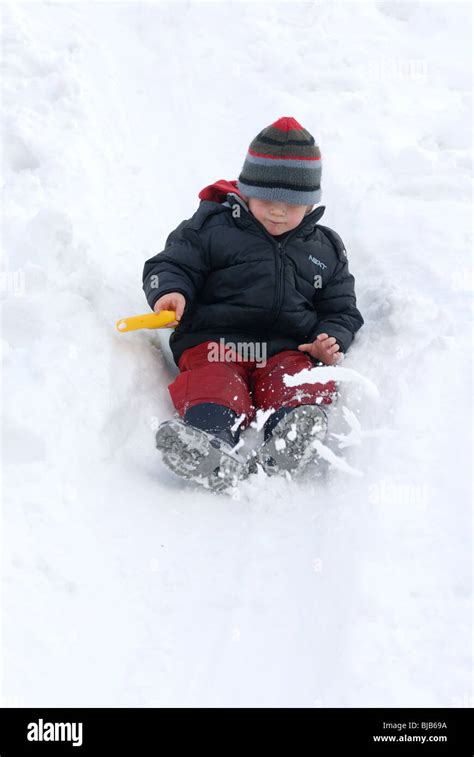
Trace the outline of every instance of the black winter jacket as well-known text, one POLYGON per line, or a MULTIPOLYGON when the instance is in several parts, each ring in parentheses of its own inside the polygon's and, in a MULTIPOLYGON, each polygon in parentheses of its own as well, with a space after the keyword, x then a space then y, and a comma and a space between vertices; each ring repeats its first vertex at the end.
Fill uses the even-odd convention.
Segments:
POLYGON ((184 350, 207 340, 231 342, 266 342, 266 353, 269 357, 283 350, 296 349, 299 344, 313 341, 320 332, 335 337, 342 351, 346 352, 364 320, 356 306, 353 277, 349 272, 345 248, 340 238, 334 231, 317 223, 326 207, 318 207, 306 216, 297 228, 278 237, 272 236, 250 212, 244 200, 237 193, 229 192, 225 203, 203 200, 191 219, 183 221, 168 237, 164 251, 146 261, 143 274, 143 286, 150 308, 164 293, 181 292, 187 301, 183 316, 170 338, 170 344, 176 364, 184 350))

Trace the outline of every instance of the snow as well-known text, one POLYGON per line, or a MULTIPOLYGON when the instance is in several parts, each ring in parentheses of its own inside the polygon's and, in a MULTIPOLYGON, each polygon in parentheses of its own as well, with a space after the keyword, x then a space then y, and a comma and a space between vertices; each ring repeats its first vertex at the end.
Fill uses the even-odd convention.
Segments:
MULTIPOLYGON (((448 707, 472 701, 470 670, 470 436, 469 432, 471 268, 470 211, 471 120, 470 5, 465 3, 371 2, 312 4, 179 4, 117 3, 3 3, 3 272, 2 276, 3 436, 3 703, 24 706, 159 706, 448 707), (293 115, 314 134, 323 154, 323 221, 344 239, 366 323, 338 371, 355 371, 366 383, 341 382, 342 400, 331 414, 331 442, 350 470, 332 468, 327 475, 296 483, 259 474, 228 498, 179 482, 158 460, 152 437, 157 424, 171 415, 168 354, 153 331, 117 332, 117 319, 148 311, 140 285, 143 261, 163 248, 167 233, 196 210, 198 190, 218 178, 237 178, 249 143, 260 129, 282 115, 293 115), (379 400, 365 389, 377 386, 379 400)), ((260 433, 262 417, 248 433, 260 433)))
POLYGON ((296 386, 307 383, 325 383, 333 380, 337 382, 341 385, 345 382, 357 382, 363 385, 363 386, 372 397, 379 398, 379 392, 378 387, 370 380, 353 369, 343 368, 337 364, 333 366, 322 366, 310 369, 304 369, 296 374, 284 376, 284 383, 288 386, 296 386))
POLYGON ((326 445, 319 440, 316 439, 311 442, 311 445, 315 450, 318 457, 328 462, 332 468, 354 476, 363 476, 362 472, 352 467, 341 457, 337 455, 326 445))

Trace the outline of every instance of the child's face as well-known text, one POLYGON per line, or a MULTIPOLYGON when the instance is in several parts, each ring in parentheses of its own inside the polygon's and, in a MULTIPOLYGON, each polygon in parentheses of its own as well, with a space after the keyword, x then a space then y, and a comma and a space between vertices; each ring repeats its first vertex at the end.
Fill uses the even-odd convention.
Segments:
POLYGON ((313 208, 311 206, 290 204, 281 202, 264 200, 253 198, 248 198, 248 204, 250 211, 260 223, 262 223, 268 232, 275 236, 280 235, 297 227, 305 216, 306 212, 313 208))

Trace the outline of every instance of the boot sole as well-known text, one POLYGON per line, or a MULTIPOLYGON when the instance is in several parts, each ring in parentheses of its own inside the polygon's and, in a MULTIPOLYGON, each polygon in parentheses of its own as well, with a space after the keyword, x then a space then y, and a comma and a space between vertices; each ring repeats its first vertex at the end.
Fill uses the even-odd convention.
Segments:
POLYGON ((323 441, 326 436, 328 424, 326 415, 323 409, 317 405, 302 405, 281 419, 274 429, 272 436, 259 450, 258 459, 266 473, 270 476, 287 472, 293 475, 301 473, 309 462, 316 456, 310 442, 317 440, 323 441))
POLYGON ((163 461, 167 467, 180 477, 195 481, 200 484, 215 491, 222 491, 229 487, 235 486, 239 481, 248 475, 248 467, 245 461, 235 456, 217 438, 203 431, 178 420, 172 420, 162 423, 156 433, 156 446, 162 454, 163 461))

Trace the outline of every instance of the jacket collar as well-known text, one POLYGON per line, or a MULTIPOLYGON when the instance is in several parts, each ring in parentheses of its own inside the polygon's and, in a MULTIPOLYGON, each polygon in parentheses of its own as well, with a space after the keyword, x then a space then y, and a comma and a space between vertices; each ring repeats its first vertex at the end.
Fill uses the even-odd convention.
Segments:
MULTIPOLYGON (((225 206, 232 207, 237 204, 245 211, 239 216, 234 216, 236 224, 242 228, 257 225, 259 228, 263 226, 254 217, 251 213, 247 204, 240 195, 230 191, 227 195, 227 201, 223 203, 225 206)), ((325 211, 325 206, 320 206, 304 217, 298 227, 288 234, 294 236, 304 236, 313 231, 314 228, 319 220, 323 215, 325 211)))

